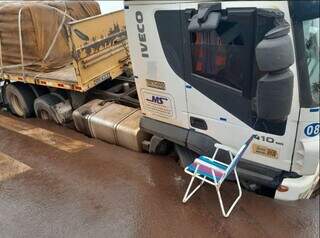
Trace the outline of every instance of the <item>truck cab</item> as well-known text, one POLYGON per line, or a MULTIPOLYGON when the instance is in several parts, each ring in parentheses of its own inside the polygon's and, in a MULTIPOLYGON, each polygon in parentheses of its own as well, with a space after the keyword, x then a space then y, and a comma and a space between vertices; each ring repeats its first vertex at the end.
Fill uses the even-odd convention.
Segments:
POLYGON ((236 149, 240 148, 243 142, 253 134, 257 137, 238 168, 243 183, 267 187, 274 191, 272 196, 284 200, 295 200, 309 197, 319 178, 319 14, 319 2, 315 1, 301 2, 291 1, 223 1, 215 2, 185 1, 125 1, 125 11, 130 53, 141 107, 144 116, 140 126, 146 131, 196 153, 211 156, 214 152, 213 146, 215 142, 223 143, 236 149))

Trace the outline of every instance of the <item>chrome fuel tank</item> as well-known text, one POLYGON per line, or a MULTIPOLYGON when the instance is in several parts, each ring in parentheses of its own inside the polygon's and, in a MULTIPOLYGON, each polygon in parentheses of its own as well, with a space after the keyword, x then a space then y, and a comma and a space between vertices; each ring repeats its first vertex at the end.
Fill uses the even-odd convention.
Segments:
POLYGON ((73 118, 74 123, 77 130, 87 135, 88 136, 92 136, 91 132, 90 131, 89 121, 88 120, 90 116, 94 115, 101 110, 111 104, 110 102, 106 102, 102 100, 98 99, 95 99, 80 107, 74 111, 72 116, 73 118))
POLYGON ((138 151, 142 151, 142 142, 150 138, 149 134, 142 132, 139 125, 142 114, 140 110, 115 103, 102 103, 102 100, 93 100, 76 110, 73 114, 74 119, 77 130, 78 130, 92 137, 133 150, 138 151))

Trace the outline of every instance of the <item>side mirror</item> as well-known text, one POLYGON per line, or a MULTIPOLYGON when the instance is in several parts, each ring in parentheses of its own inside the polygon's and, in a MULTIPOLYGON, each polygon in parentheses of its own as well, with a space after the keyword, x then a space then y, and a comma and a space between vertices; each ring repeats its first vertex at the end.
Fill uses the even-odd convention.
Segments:
POLYGON ((199 24, 201 24, 207 21, 209 14, 212 12, 221 10, 221 3, 208 4, 204 3, 203 4, 199 4, 198 9, 197 19, 199 24))
POLYGON ((276 73, 268 74, 259 80, 257 86, 257 112, 258 118, 267 120, 272 121, 280 121, 278 122, 286 121, 289 114, 290 114, 292 102, 293 94, 293 73, 289 70, 284 71, 276 73))
POLYGON ((258 66, 261 71, 265 71, 269 72, 276 71, 288 68, 294 63, 294 52, 292 42, 290 36, 288 35, 289 31, 289 26, 284 26, 282 27, 276 28, 270 31, 266 34, 264 39, 257 45, 256 50, 256 58, 258 66))
POLYGON ((191 21, 189 25, 188 29, 190 32, 209 31, 215 30, 218 26, 220 21, 221 15, 222 14, 216 11, 222 10, 221 9, 221 3, 217 3, 209 4, 203 3, 205 4, 199 4, 198 9, 198 13, 192 17, 191 21))
POLYGON ((258 67, 261 71, 268 72, 265 76, 258 80, 257 87, 257 114, 259 118, 271 121, 276 121, 281 122, 286 121, 291 109, 293 94, 293 74, 289 68, 294 62, 293 46, 289 35, 288 35, 290 28, 288 24, 284 24, 277 27, 268 32, 256 48, 256 58, 258 67))

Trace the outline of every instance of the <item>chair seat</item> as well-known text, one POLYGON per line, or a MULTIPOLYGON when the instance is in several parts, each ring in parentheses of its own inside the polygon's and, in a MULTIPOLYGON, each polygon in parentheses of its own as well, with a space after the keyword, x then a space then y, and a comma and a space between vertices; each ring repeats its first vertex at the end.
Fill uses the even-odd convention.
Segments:
POLYGON ((192 176, 190 182, 186 191, 183 199, 183 203, 187 202, 205 182, 215 187, 218 197, 220 205, 221 210, 224 217, 228 217, 240 199, 242 195, 241 185, 237 174, 236 167, 238 163, 254 138, 256 136, 252 135, 240 149, 238 152, 233 151, 230 147, 223 145, 219 144, 215 144, 216 149, 212 158, 201 156, 194 160, 195 161, 184 169, 186 173, 192 176), (234 201, 228 210, 226 211, 223 203, 220 191, 221 186, 224 181, 233 171, 237 183, 238 191, 239 191, 238 196, 234 201), (222 150, 228 152, 231 160, 231 163, 228 165, 214 159, 217 155, 219 150, 222 150), (199 180, 201 181, 199 185, 194 188, 190 191, 195 180, 199 180))
MULTIPOLYGON (((227 171, 227 166, 223 164, 218 161, 214 161, 205 156, 201 156, 197 159, 207 164, 208 164, 208 166, 202 165, 204 164, 199 165, 197 172, 198 175, 202 177, 205 177, 213 182, 216 180, 218 183, 225 173, 226 169, 227 171), (215 174, 215 178, 214 178, 212 173, 212 169, 213 169, 215 174)), ((196 169, 197 165, 198 165, 196 161, 186 167, 185 171, 190 174, 192 175, 196 169)))

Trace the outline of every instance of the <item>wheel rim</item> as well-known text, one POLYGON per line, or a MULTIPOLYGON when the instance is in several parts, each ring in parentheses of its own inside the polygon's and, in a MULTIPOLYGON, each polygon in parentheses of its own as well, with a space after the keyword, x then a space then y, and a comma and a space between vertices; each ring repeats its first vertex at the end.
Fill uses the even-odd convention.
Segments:
POLYGON ((24 112, 23 107, 22 107, 20 102, 17 96, 13 94, 10 96, 10 100, 12 104, 13 109, 14 109, 16 114, 22 117, 24 116, 24 112))

